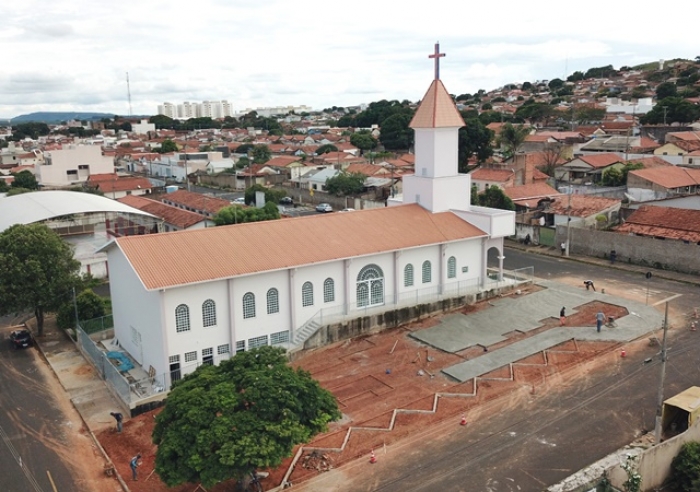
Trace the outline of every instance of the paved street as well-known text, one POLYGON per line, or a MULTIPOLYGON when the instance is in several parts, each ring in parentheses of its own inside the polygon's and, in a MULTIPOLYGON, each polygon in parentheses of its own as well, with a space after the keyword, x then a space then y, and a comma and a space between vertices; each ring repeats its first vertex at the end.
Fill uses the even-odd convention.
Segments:
MULTIPOLYGON (((13 351, 7 339, 10 330, 3 326, 0 331, 0 434, 2 441, 0 445, 0 461, 2 468, 0 475, 0 489, 4 492, 72 491, 81 489, 62 459, 70 459, 70 444, 66 434, 76 431, 70 425, 69 419, 64 417, 60 406, 53 397, 45 373, 39 366, 44 363, 36 348, 13 351)), ((7 317, 1 321, 8 322, 7 317)))

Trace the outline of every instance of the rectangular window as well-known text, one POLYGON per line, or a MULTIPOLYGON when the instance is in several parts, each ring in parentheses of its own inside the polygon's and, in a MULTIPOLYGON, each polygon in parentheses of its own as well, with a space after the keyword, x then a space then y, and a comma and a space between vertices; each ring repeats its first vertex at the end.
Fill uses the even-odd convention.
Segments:
POLYGON ((189 352, 185 353, 185 362, 196 362, 197 360, 197 352, 195 351, 191 351, 193 352, 189 352))
POLYGON ((207 348, 202 350, 202 356, 204 357, 213 355, 213 349, 211 348, 207 348))
POLYGON ((263 336, 255 337, 248 340, 248 345, 249 349, 252 349, 268 345, 268 339, 267 334, 263 336))
POLYGON ((131 331, 131 335, 132 343, 137 346, 141 346, 141 335, 139 331, 137 330, 132 326, 130 327, 131 331))
POLYGON ((236 342, 236 353, 242 352, 245 351, 245 341, 243 340, 236 342))
POLYGON ((177 363, 180 361, 180 357, 179 355, 169 356, 169 363, 177 363))
POLYGON ((290 342, 289 341, 289 332, 288 330, 286 331, 279 332, 270 334, 270 344, 272 345, 276 345, 286 343, 290 342))
POLYGON ((213 357, 213 349, 211 348, 207 348, 202 350, 202 364, 205 365, 212 365, 214 364, 213 357))
POLYGON ((222 355, 230 353, 230 348, 229 344, 222 344, 224 345, 219 345, 217 348, 217 355, 222 355))

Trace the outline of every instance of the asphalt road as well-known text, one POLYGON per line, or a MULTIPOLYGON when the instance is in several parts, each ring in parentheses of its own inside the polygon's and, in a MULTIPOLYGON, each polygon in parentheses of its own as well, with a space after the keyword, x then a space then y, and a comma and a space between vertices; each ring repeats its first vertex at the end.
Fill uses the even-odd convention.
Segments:
POLYGON ((78 490, 77 481, 63 462, 60 453, 70 454, 65 433, 74 431, 62 425, 65 421, 57 404, 54 400, 38 365, 45 364, 36 348, 15 351, 10 346, 8 339, 7 317, 0 320, 0 409, 0 484, 0 491, 13 492, 69 491, 78 490))
MULTIPOLYGON (((380 455, 384 462, 369 468, 365 462, 357 463, 358 470, 346 470, 352 477, 353 490, 393 492, 418 491, 539 492, 626 445, 654 427, 660 371, 659 347, 646 347, 641 351, 623 359, 612 353, 609 364, 546 393, 532 395, 522 400, 504 403, 504 407, 461 428, 456 421, 453 432, 435 431, 442 439, 432 439, 430 428, 412 440, 392 446, 391 455, 380 455)), ((645 296, 648 286, 650 304, 662 305, 664 299, 673 298, 671 302, 680 318, 698 304, 698 287, 653 277, 648 284, 643 274, 617 270, 507 249, 504 265, 508 270, 534 265, 536 276, 553 280, 593 278, 600 285, 609 285, 645 296)), ((683 328, 670 331, 664 395, 666 399, 692 385, 700 385, 700 334, 683 328)))

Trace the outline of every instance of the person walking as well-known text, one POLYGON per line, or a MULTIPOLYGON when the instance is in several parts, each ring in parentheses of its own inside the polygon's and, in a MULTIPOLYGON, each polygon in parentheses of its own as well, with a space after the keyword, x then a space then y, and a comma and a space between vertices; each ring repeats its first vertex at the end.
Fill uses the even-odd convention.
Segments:
POLYGON ((592 288, 595 293, 596 290, 594 284, 592 280, 584 280, 584 282, 583 282, 586 288, 586 290, 590 290, 592 288))
POLYGON ((565 307, 562 307, 560 313, 560 326, 564 326, 566 323, 566 318, 565 307))
POLYGON ((138 480, 137 473, 137 469, 140 464, 139 460, 141 459, 141 454, 138 454, 132 458, 130 462, 130 467, 132 471, 132 478, 135 482, 136 481, 138 480))
POLYGON ((565 254, 566 248, 566 244, 567 243, 563 242, 561 244, 561 255, 564 256, 565 254))
POLYGON ((603 323, 605 319, 605 314, 601 311, 599 311, 596 315, 596 324, 597 332, 601 332, 601 328, 603 323))
POLYGON ((117 412, 110 412, 110 414, 116 421, 116 425, 117 433, 121 433, 122 432, 123 420, 123 416, 121 413, 117 412))

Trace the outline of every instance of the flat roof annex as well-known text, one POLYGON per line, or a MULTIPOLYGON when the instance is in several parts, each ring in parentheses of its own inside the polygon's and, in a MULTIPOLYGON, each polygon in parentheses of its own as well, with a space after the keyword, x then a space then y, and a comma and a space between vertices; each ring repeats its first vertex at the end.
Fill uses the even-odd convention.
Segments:
POLYGON ((44 221, 61 216, 85 213, 96 213, 107 212, 135 214, 155 218, 155 216, 111 199, 89 193, 70 191, 53 190, 25 193, 0 199, 0 233, 15 224, 30 224, 44 221))
POLYGON ((103 251, 115 247, 121 250, 147 290, 162 289, 313 264, 486 236, 485 232, 463 220, 451 212, 431 213, 415 203, 391 207, 366 210, 344 214, 334 213, 160 234, 120 237, 103 247, 103 251))

